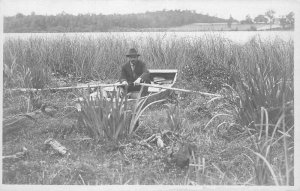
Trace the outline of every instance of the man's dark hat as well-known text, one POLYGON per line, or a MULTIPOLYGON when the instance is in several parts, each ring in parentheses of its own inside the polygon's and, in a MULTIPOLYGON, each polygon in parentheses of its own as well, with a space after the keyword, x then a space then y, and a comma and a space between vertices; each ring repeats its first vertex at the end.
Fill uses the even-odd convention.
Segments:
POLYGON ((139 54, 138 54, 137 50, 133 48, 131 48, 128 53, 128 54, 125 55, 128 57, 136 57, 141 55, 139 54))

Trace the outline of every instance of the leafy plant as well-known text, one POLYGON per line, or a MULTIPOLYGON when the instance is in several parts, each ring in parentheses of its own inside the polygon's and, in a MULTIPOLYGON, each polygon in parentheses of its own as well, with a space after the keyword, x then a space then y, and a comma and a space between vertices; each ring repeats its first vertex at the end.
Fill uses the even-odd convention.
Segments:
POLYGON ((81 105, 82 110, 79 115, 83 118, 84 126, 86 128, 89 135, 91 137, 98 141, 106 135, 110 140, 116 141, 120 136, 125 134, 125 130, 127 127, 126 121, 127 113, 127 101, 128 97, 126 96, 119 98, 119 92, 116 90, 112 92, 110 100, 105 99, 99 90, 99 96, 92 98, 89 96, 85 98, 81 105))
POLYGON ((138 122, 140 117, 145 110, 151 105, 162 101, 164 100, 159 100, 149 103, 145 103, 150 95, 146 97, 141 97, 143 89, 142 87, 136 100, 129 100, 128 95, 120 96, 120 89, 112 91, 111 95, 109 99, 105 98, 99 90, 99 96, 93 99, 90 97, 85 98, 82 104, 82 110, 79 115, 83 118, 84 125, 87 130, 89 135, 93 138, 98 141, 105 135, 107 137, 111 140, 116 141, 123 137, 130 135, 137 130, 138 126, 138 122))

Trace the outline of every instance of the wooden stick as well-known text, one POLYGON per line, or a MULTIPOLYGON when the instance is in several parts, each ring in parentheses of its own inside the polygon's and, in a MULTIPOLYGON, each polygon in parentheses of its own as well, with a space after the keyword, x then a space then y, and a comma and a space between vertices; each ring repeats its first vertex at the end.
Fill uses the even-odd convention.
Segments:
POLYGON ((154 139, 155 139, 156 135, 157 134, 154 134, 145 140, 142 141, 147 142, 148 142, 154 139))
POLYGON ((10 89, 6 89, 6 91, 16 91, 27 92, 44 91, 49 91, 66 90, 75 89, 88 88, 103 87, 120 86, 122 85, 120 84, 90 84, 92 85, 76 86, 66 87, 50 88, 41 89, 29 88, 20 88, 10 89))
POLYGON ((27 154, 28 156, 28 152, 27 148, 23 147, 23 151, 21 152, 19 152, 15 154, 6 156, 2 156, 3 161, 4 160, 9 160, 7 161, 21 159, 25 157, 27 154))
POLYGON ((202 92, 198 91, 190 90, 183 89, 170 87, 159 85, 152 84, 140 83, 136 83, 139 85, 150 87, 154 87, 158 88, 167 89, 171 90, 184 92, 191 93, 196 93, 209 96, 221 97, 222 96, 218 94, 214 94, 202 92))

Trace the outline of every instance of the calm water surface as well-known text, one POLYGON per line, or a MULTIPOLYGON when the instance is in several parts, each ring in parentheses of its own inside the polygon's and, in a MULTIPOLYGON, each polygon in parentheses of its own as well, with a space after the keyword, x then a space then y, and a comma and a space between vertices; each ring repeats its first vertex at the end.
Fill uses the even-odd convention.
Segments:
POLYGON ((18 38, 22 39, 35 38, 49 38, 51 39, 64 36, 68 37, 91 38, 107 37, 112 38, 119 38, 133 40, 140 40, 145 39, 150 37, 153 38, 159 38, 163 40, 171 39, 175 38, 183 38, 189 40, 200 38, 223 37, 238 43, 244 43, 248 41, 252 38, 255 37, 259 38, 263 40, 273 40, 279 38, 285 41, 294 40, 294 31, 223 31, 225 32, 218 31, 215 32, 111 32, 107 33, 103 32, 97 33, 8 33, 4 34, 4 38, 7 39, 13 38, 14 39, 18 38))

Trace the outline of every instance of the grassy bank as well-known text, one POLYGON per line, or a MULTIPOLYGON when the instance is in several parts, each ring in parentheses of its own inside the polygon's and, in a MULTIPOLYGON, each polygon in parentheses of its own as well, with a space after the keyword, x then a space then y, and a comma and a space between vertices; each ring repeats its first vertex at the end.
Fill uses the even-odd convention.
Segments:
MULTIPOLYGON (((193 94, 180 94, 177 99, 177 106, 170 104, 151 107, 142 114, 138 130, 131 135, 116 139, 123 149, 115 149, 116 143, 108 140, 105 136, 96 143, 93 137, 88 135, 87 130, 77 123, 78 117, 74 108, 74 98, 79 92, 62 92, 40 94, 41 101, 56 108, 56 114, 51 116, 44 113, 34 116, 36 122, 27 124, 18 131, 5 135, 3 145, 3 155, 13 154, 25 146, 31 154, 25 160, 4 162, 3 169, 3 184, 149 184, 252 185, 293 185, 294 148, 293 77, 294 66, 293 53, 293 41, 287 42, 277 39, 270 41, 262 41, 258 38, 241 45, 222 38, 209 36, 190 40, 182 38, 168 39, 161 37, 152 37, 137 40, 131 39, 106 38, 88 39, 79 37, 75 38, 63 37, 59 39, 6 40, 4 44, 4 88, 19 87, 34 87, 39 88, 58 85, 55 79, 64 76, 70 81, 87 80, 112 80, 118 78, 120 65, 126 61, 125 55, 130 47, 136 47, 141 53, 141 59, 147 63, 149 68, 176 68, 180 71, 177 87, 219 93, 223 98, 206 98, 193 94), (194 156, 191 156, 189 168, 182 169, 172 163, 172 151, 176 152, 186 143, 194 145, 194 156), (44 148, 44 142, 48 137, 52 137, 68 148, 70 155, 63 156, 44 148), (135 143, 158 133, 162 134, 163 148, 158 147, 155 143, 151 143, 152 150, 135 143)), ((4 97, 4 119, 9 119, 26 112, 26 96, 6 93, 4 97)))

